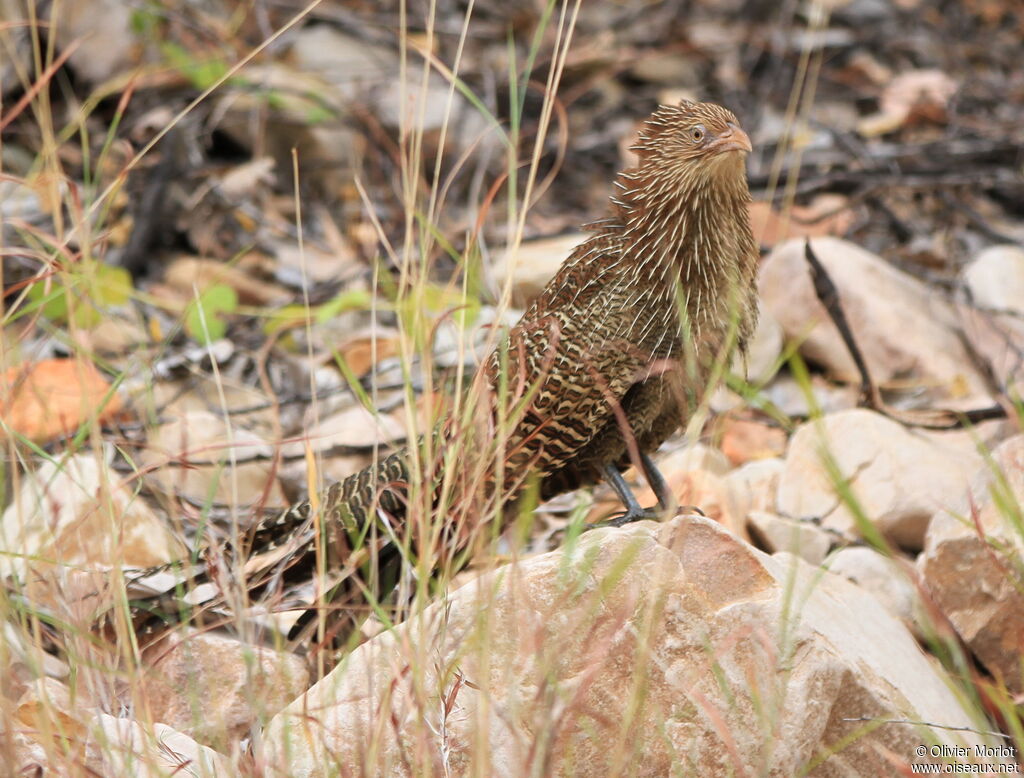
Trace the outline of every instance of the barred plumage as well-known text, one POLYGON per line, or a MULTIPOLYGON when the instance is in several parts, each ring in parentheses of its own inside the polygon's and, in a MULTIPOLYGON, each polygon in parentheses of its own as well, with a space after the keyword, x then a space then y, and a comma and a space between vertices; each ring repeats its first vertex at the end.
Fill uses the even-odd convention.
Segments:
MULTIPOLYGON (((529 476, 540 481, 541 499, 607 478, 630 507, 628 519, 642 516, 617 473, 638 457, 657 493, 664 485, 646 454, 656 449, 690 414, 706 389, 711 365, 733 342, 742 347, 757 321, 754 279, 758 251, 749 226, 744 154, 751 146, 733 114, 717 105, 684 101, 676 106, 661 106, 644 124, 636 147, 640 165, 618 174, 608 216, 588 226, 592 234, 572 255, 482 367, 477 386, 490 387, 487 436, 511 417, 501 468, 494 468, 482 489, 506 504, 515 502, 529 476), (508 397, 498 398, 500 386, 509 386, 508 397)), ((409 454, 402 450, 331 487, 319 498, 319 524, 308 500, 257 526, 251 534, 250 554, 266 556, 266 564, 246 563, 245 588, 255 595, 283 579, 313 574, 317 527, 323 534, 322 556, 331 567, 354 566, 347 556, 369 531, 376 539, 369 552, 380 554, 377 570, 401 563, 393 538, 405 515, 409 469, 409 454)), ((154 610, 174 618, 179 611, 164 594, 150 602, 154 610)), ((438 474, 433 466, 423 475, 429 491, 438 474)), ((206 580, 211 574, 205 567, 193 573, 193 580, 206 580)), ((433 438, 438 447, 446 445, 443 427, 433 438)), ((385 588, 381 578, 360 585, 385 588)))

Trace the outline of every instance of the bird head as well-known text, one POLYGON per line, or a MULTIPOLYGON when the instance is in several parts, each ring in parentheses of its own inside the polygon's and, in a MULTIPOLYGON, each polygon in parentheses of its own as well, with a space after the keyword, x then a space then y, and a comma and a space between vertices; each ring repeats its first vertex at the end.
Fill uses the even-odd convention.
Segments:
POLYGON ((685 191, 717 182, 721 185, 745 187, 745 157, 752 149, 749 138, 732 112, 714 103, 700 103, 684 100, 677 105, 661 105, 644 123, 640 131, 638 143, 630 148, 640 156, 638 171, 642 177, 653 176, 663 183, 685 191))

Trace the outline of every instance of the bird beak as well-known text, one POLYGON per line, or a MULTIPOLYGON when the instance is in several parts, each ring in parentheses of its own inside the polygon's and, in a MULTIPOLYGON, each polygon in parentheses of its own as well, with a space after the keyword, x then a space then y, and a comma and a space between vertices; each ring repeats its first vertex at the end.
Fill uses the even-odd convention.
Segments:
POLYGON ((738 126, 730 122, 727 126, 727 129, 716 137, 707 147, 707 151, 714 154, 730 151, 744 151, 748 153, 752 151, 752 146, 748 135, 738 126))

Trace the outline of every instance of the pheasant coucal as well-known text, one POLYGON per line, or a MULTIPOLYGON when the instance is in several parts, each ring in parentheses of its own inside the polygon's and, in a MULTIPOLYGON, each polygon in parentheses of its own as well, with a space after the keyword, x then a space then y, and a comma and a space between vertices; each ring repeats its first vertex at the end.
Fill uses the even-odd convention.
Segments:
MULTIPOLYGON (((734 114, 716 104, 686 102, 660 107, 644 123, 635 147, 639 164, 618 174, 606 217, 589 225, 590 237, 581 243, 476 375, 478 440, 492 441, 491 461, 484 477, 469 485, 510 514, 528 484, 537 484, 541 500, 606 478, 628 508, 615 524, 657 514, 641 508, 620 474, 631 462, 640 465, 664 510, 673 500, 649 455, 686 420, 706 390, 715 360, 725 359, 732 344, 743 348, 756 323, 755 270, 759 253, 749 225, 745 157, 752 147, 734 114)), ((314 504, 306 500, 252 530, 241 577, 230 589, 260 598, 299 576, 311 578, 318 566, 333 573, 332 608, 349 609, 369 591, 374 598, 384 595, 417 543, 403 545, 412 473, 410 452, 401 450, 326 490, 314 504)), ((174 591, 136 602, 136 613, 176 621, 192 612, 174 591)), ((222 592, 209 603, 191 599, 203 609, 237 599, 223 591, 227 565, 210 557, 188 572, 192 585, 213 579, 222 592)), ((417 471, 427 495, 437 494, 442 456, 417 471)), ((456 518, 438 509, 449 546, 458 547, 465 538, 456 518)), ((432 436, 433 449, 442 451, 452 437, 452 419, 432 436)))

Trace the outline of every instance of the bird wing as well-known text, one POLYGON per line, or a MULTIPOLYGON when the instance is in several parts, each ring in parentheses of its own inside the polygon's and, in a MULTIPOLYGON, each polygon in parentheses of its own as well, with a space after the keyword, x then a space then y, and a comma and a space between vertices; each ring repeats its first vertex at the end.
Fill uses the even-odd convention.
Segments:
POLYGON ((506 388, 495 417, 504 421, 507 484, 528 469, 543 475, 562 469, 607 425, 631 386, 644 377, 651 357, 629 341, 634 310, 621 304, 622 286, 616 278, 616 245, 599 236, 581 245, 508 337, 506 349, 495 352, 487 365, 492 389, 506 388))

